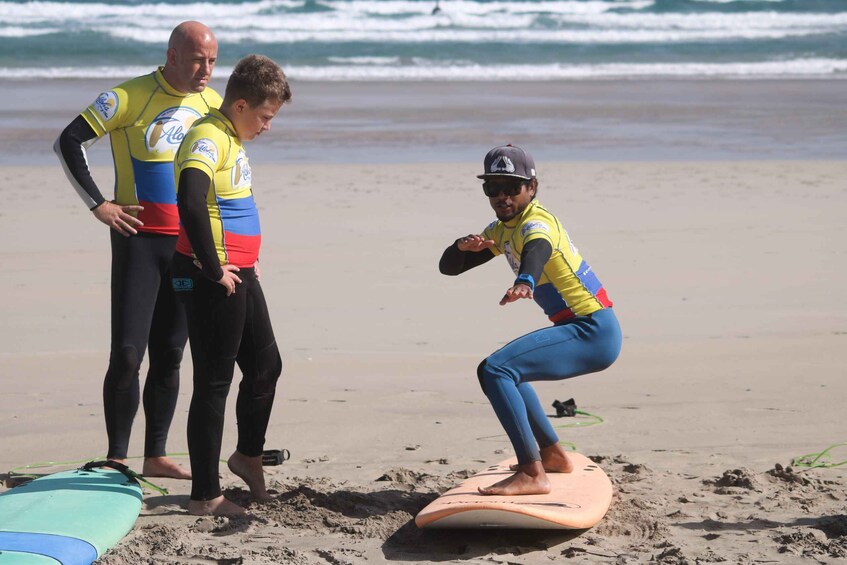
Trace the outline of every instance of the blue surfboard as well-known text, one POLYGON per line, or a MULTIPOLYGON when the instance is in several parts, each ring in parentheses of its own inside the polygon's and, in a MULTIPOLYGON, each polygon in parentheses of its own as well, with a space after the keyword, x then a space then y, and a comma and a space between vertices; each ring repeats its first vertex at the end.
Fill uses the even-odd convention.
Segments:
POLYGON ((135 480, 116 470, 105 468, 79 469, 44 476, 0 494, 0 565, 89 565, 124 537, 132 528, 140 512, 142 501, 141 487, 135 480))

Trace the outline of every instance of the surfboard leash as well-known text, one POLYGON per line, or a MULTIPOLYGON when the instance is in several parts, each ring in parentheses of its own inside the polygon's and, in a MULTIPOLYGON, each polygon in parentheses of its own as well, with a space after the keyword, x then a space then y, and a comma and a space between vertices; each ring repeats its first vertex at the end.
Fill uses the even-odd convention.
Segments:
MULTIPOLYGON (((9 471, 6 482, 9 488, 49 475, 50 473, 22 473, 17 471, 44 468, 58 467, 84 464, 79 470, 91 470, 96 467, 109 467, 119 471, 126 475, 126 476, 146 485, 164 495, 168 494, 167 489, 158 486, 152 483, 141 475, 133 471, 125 465, 112 461, 105 460, 99 461, 94 461, 89 458, 88 459, 69 461, 49 461, 33 463, 15 468, 9 471), (120 465, 126 469, 125 471, 115 466, 120 465), (102 464, 98 465, 98 463, 108 463, 108 465, 102 464), (90 465, 92 468, 85 468, 90 465)), ((181 454, 172 454, 176 456, 181 454)))
MULTIPOLYGON (((6 475, 5 484, 7 488, 12 488, 33 480, 46 476, 51 473, 20 472, 34 469, 83 465, 96 462, 90 458, 80 460, 68 461, 48 461, 32 463, 11 469, 6 475)), ((262 466, 275 466, 280 465, 289 460, 291 456, 289 449, 273 449, 262 452, 262 466)), ((135 473, 133 477, 153 489, 167 496, 168 491, 151 483, 140 474, 136 473, 127 467, 129 473, 135 473)), ((172 457, 188 456, 188 453, 170 453, 172 457)), ((134 456, 127 459, 141 459, 143 456, 134 456)), ((220 463, 226 463, 226 459, 220 459, 220 463)))
POLYGON ((169 491, 165 488, 157 486, 151 482, 142 475, 132 470, 124 464, 109 460, 101 460, 99 461, 90 461, 78 469, 85 471, 91 471, 98 468, 109 468, 120 472, 130 479, 146 486, 158 492, 164 496, 168 495, 169 491))
POLYGON ((847 445, 847 442, 841 442, 829 446, 821 452, 804 455, 792 459, 791 466, 811 468, 831 468, 841 466, 847 464, 847 460, 836 462, 831 462, 831 451, 837 447, 847 445))

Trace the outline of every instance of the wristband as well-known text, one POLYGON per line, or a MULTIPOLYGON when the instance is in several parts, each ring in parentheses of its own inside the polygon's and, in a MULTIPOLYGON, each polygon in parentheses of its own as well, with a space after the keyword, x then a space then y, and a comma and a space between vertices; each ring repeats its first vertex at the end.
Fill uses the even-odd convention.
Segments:
POLYGON ((515 284, 524 284, 530 287, 534 292, 535 286, 535 282, 532 275, 525 273, 518 275, 515 281, 515 284))

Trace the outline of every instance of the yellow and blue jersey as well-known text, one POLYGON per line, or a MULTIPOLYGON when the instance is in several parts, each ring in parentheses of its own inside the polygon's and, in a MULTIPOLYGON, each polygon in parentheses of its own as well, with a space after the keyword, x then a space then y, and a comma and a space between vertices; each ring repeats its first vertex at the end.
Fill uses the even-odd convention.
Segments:
POLYGON ((115 203, 122 205, 141 205, 145 209, 137 214, 144 224, 139 231, 178 235, 178 215, 176 201, 176 190, 173 172, 173 160, 180 143, 193 123, 208 113, 210 109, 219 107, 222 101, 218 93, 208 87, 199 93, 185 93, 177 91, 165 81, 161 67, 152 73, 132 79, 107 92, 103 92, 81 115, 100 138, 109 133, 115 168, 115 203))
POLYGON ((522 251, 528 242, 540 238, 547 239, 553 250, 552 255, 545 265, 541 276, 535 287, 534 299, 554 324, 576 316, 584 316, 613 305, 600 281, 578 250, 557 218, 543 207, 537 200, 532 200, 521 215, 507 222, 497 220, 488 225, 481 235, 495 242, 491 250, 495 255, 505 255, 516 276, 520 268, 522 251))
MULTIPOLYGON (((230 121, 218 110, 212 109, 207 117, 200 120, 188 131, 174 161, 175 178, 179 178, 180 172, 190 168, 200 169, 213 180, 207 195, 207 205, 216 251, 221 264, 232 264, 240 268, 253 267, 258 257, 261 241, 261 232, 257 207, 253 198, 251 169, 245 151, 230 121)), ((176 250, 182 254, 194 256, 185 229, 181 225, 176 250)))

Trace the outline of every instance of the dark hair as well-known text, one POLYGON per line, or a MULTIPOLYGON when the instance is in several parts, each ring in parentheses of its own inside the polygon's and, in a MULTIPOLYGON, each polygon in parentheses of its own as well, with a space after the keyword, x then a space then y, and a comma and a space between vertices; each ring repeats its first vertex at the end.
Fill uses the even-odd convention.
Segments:
POLYGON ((280 67, 272 60, 266 56, 253 54, 242 58, 235 66, 228 80, 226 88, 224 105, 231 103, 239 99, 244 99, 252 108, 256 108, 268 100, 273 100, 283 104, 289 101, 292 95, 286 76, 280 67))

